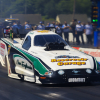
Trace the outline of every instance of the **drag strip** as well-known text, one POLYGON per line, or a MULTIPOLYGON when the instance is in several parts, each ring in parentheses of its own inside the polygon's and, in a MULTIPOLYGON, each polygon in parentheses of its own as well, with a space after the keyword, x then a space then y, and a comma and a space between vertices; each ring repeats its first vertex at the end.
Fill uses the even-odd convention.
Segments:
POLYGON ((100 100, 100 83, 92 83, 92 85, 78 84, 73 84, 69 85, 71 84, 64 85, 60 84, 56 85, 43 85, 27 82, 19 80, 9 78, 8 76, 7 78, 7 72, 5 67, 4 69, 1 65, 0 67, 0 100, 59 100, 57 99, 62 100, 100 100))

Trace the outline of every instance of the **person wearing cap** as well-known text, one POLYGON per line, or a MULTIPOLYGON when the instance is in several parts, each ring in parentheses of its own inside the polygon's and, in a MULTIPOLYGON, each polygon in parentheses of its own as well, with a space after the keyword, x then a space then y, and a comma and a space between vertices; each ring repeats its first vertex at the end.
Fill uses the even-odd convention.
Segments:
POLYGON ((43 25, 42 21, 40 21, 38 27, 37 25, 37 30, 45 30, 45 26, 43 25))
POLYGON ((23 32, 23 28, 21 24, 20 25, 20 21, 17 21, 17 28, 19 32, 19 34, 22 34, 23 32))
POLYGON ((70 26, 68 25, 66 21, 65 21, 63 25, 62 24, 63 33, 64 31, 65 42, 66 40, 67 38, 67 43, 69 43, 69 30, 70 26))
POLYGON ((58 21, 58 23, 55 28, 55 32, 62 37, 62 27, 60 23, 58 21))
POLYGON ((31 28, 27 21, 25 23, 25 30, 31 30, 31 28))
POLYGON ((84 44, 83 35, 83 26, 81 25, 81 21, 77 21, 79 22, 76 24, 75 32, 76 36, 76 41, 78 46, 80 43, 79 36, 81 36, 82 44, 84 44))
POLYGON ((46 27, 50 27, 50 23, 47 23, 46 27))
POLYGON ((52 22, 52 24, 50 24, 50 27, 55 27, 55 22, 52 22))
POLYGON ((92 40, 93 28, 90 22, 88 22, 85 26, 84 32, 86 35, 87 39, 87 43, 90 43, 92 46, 93 41, 92 43, 92 40))
POLYGON ((30 30, 31 32, 31 28, 27 21, 25 23, 25 28, 24 26, 25 30, 25 34, 27 34, 30 30))
POLYGON ((14 20, 13 24, 14 25, 10 27, 12 28, 14 34, 17 34, 17 24, 14 20))

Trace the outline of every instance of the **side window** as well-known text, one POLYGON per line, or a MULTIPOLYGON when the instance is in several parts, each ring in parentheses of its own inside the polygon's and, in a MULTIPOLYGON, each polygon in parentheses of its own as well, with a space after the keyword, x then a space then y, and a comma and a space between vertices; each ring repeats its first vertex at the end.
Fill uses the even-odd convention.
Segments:
POLYGON ((31 46, 31 37, 29 36, 28 35, 24 42, 22 46, 22 48, 26 49, 27 51, 31 46))

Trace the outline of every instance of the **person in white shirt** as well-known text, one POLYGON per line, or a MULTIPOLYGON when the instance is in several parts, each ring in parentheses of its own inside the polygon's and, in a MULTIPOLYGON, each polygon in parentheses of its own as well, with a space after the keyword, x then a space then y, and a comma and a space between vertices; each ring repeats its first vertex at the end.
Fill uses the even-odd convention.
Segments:
POLYGON ((83 26, 82 26, 80 21, 78 21, 78 24, 76 24, 75 32, 76 36, 76 41, 78 46, 80 43, 79 36, 81 36, 82 44, 84 44, 83 35, 83 26))
POLYGON ((90 22, 88 22, 85 26, 85 27, 84 31, 87 37, 87 43, 93 44, 91 43, 93 43, 92 40, 93 28, 90 22))

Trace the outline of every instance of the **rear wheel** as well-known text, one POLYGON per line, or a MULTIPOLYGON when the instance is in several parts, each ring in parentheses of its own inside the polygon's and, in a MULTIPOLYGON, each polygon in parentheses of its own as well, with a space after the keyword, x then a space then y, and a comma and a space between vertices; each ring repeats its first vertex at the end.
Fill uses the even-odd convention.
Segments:
POLYGON ((36 83, 36 78, 34 66, 33 66, 34 78, 34 83, 36 83))
POLYGON ((13 54, 15 53, 11 53, 8 57, 9 66, 11 70, 11 72, 15 74, 16 73, 15 70, 15 64, 13 58, 13 54))
POLYGON ((5 57, 5 66, 7 73, 8 76, 8 66, 7 61, 7 57, 5 57))

